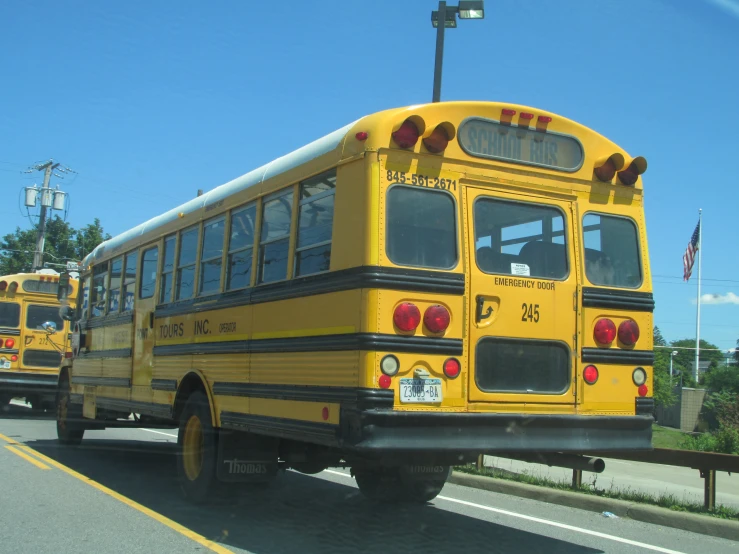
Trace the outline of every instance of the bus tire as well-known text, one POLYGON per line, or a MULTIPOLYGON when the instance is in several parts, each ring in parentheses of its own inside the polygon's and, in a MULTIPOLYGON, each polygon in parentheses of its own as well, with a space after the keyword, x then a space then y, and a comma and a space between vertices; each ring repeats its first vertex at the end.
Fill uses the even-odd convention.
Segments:
POLYGON ((177 463, 180 486, 185 497, 192 502, 199 503, 205 502, 211 495, 217 487, 216 468, 217 447, 216 442, 216 431, 212 426, 210 409, 206 395, 200 391, 195 391, 190 395, 180 416, 178 438, 178 451, 177 463))
POLYGON ((84 429, 79 422, 82 418, 82 409, 80 405, 70 403, 70 387, 68 378, 63 378, 60 382, 57 394, 56 411, 56 422, 58 442, 64 445, 72 446, 76 446, 80 445, 84 435, 84 429))

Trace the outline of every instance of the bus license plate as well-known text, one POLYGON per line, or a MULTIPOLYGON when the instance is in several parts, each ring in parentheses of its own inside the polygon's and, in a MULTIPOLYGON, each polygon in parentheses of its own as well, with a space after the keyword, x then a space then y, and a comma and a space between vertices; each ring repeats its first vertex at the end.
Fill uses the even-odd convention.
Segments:
POLYGON ((10 369, 11 363, 9 360, 1 360, 0 363, 0 369, 10 369))
POLYGON ((400 380, 400 401, 404 403, 439 403, 443 400, 442 393, 441 379, 416 379, 404 378, 400 380))

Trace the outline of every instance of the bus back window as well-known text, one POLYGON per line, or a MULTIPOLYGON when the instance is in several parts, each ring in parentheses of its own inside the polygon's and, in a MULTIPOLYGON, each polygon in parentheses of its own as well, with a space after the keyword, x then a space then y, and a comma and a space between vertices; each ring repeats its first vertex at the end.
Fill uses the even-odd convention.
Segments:
POLYGON ((20 322, 20 304, 9 302, 2 302, 0 305, 0 327, 18 327, 20 322))
POLYGON ((633 288, 639 287, 642 282, 642 277, 640 264, 638 236, 635 224, 628 218, 591 213, 584 216, 583 224, 586 275, 591 284, 616 287, 633 288))
POLYGON ((51 322, 55 323, 57 329, 60 330, 64 327, 64 322, 59 315, 59 306, 35 305, 28 305, 26 312, 26 326, 31 330, 39 330, 43 329, 42 325, 47 322, 51 322))
POLYGON ((445 192, 396 185, 389 189, 387 196, 387 256, 393 263, 400 265, 442 269, 451 269, 456 265, 457 256, 455 206, 452 196, 445 192))

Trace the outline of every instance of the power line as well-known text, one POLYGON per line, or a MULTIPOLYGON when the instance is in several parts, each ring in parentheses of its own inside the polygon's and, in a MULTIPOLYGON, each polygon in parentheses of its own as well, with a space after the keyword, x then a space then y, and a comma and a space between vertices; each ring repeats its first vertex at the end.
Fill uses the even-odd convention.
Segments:
MULTIPOLYGON (((702 278, 702 281, 709 281, 724 282, 739 283, 739 280, 723 279, 718 279, 702 278)), ((652 277, 663 278, 673 279, 677 279, 683 281, 682 277, 671 275, 666 275, 652 274, 652 277)))

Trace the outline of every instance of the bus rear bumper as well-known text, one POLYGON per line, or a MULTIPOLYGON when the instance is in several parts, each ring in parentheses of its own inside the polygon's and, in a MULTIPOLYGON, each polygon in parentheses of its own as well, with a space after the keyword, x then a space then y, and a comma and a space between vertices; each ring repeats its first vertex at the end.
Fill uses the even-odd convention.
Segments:
POLYGON ((55 394, 58 380, 58 374, 45 374, 17 372, 0 371, 0 394, 13 394, 20 395, 34 393, 46 393, 55 394))
POLYGON ((413 455, 427 453, 431 455, 451 454, 468 458, 472 455, 512 452, 575 452, 580 453, 625 450, 647 450, 652 448, 651 444, 653 419, 651 415, 615 416, 547 415, 429 412, 418 412, 386 410, 369 410, 359 413, 350 428, 354 430, 353 437, 347 437, 353 451, 364 455, 383 454, 413 455))

